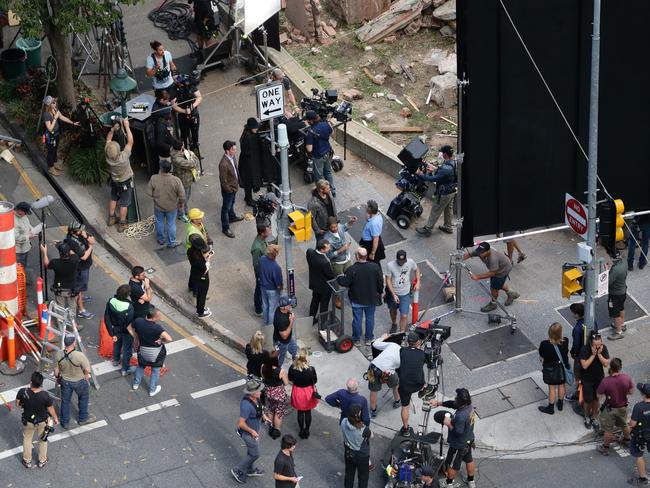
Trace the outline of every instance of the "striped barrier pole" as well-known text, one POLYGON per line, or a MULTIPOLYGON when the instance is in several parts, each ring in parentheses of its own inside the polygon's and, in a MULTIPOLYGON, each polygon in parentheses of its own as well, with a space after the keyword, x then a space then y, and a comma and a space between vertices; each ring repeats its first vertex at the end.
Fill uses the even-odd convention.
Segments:
POLYGON ((415 325, 418 321, 419 311, 419 290, 414 287, 416 286, 413 286, 412 299, 412 318, 411 323, 415 325))
POLYGON ((44 324, 43 317, 44 302, 43 291, 43 279, 40 277, 38 277, 36 286, 37 292, 37 306, 39 329, 39 339, 42 341, 45 336, 46 330, 45 331, 46 321, 44 324))
POLYGON ((7 326, 7 362, 0 364, 0 373, 12 376, 21 373, 24 369, 24 363, 16 359, 15 331, 14 326, 14 317, 10 315, 6 318, 7 326))
POLYGON ((4 201, 0 201, 0 303, 5 304, 12 315, 16 315, 19 311, 18 297, 17 274, 15 241, 14 230, 14 208, 13 204, 4 201))

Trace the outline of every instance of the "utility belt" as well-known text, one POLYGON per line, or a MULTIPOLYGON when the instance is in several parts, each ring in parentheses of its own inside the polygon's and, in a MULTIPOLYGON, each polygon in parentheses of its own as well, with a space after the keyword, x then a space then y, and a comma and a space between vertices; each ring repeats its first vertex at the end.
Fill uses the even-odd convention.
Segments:
POLYGON ((388 380, 392 373, 384 372, 378 368, 374 364, 370 364, 370 365, 367 371, 364 375, 364 379, 372 383, 377 383, 379 382, 384 384, 388 383, 388 380))
POLYGON ((53 291, 56 296, 63 297, 74 297, 79 293, 72 290, 74 289, 56 287, 52 287, 50 291, 53 291))
POLYGON ((22 418, 21 416, 21 424, 22 422, 23 426, 27 426, 28 423, 30 423, 34 425, 38 425, 39 424, 47 421, 47 418, 43 419, 37 419, 39 420, 33 419, 28 419, 23 416, 22 418))
POLYGON ((123 191, 127 191, 129 188, 133 186, 132 179, 133 181, 133 177, 128 178, 128 179, 121 182, 117 182, 111 178, 109 177, 110 178, 110 182, 114 187, 123 191))

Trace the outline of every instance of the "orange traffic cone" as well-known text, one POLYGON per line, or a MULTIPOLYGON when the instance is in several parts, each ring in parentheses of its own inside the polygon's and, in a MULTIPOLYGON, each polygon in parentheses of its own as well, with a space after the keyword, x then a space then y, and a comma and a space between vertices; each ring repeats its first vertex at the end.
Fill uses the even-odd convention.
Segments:
POLYGON ((99 356, 107 358, 112 358, 113 350, 113 340, 111 336, 108 332, 103 317, 100 323, 100 339, 99 343, 98 352, 99 356))

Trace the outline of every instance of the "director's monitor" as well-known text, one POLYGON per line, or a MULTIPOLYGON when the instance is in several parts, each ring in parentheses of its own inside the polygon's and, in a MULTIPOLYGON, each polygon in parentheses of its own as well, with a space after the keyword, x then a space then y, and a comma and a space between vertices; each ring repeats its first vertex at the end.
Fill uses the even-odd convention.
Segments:
POLYGON ((246 36, 263 24, 270 18, 281 10, 281 0, 231 0, 234 24, 242 30, 246 36))

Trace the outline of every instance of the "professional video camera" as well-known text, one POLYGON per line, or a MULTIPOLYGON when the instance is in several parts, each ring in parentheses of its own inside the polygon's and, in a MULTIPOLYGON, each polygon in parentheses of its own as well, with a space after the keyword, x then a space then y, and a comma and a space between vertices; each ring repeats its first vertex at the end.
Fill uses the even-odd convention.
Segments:
POLYGON ((199 84, 201 80, 201 75, 198 70, 194 70, 189 74, 178 74, 173 77, 174 82, 176 86, 178 96, 181 100, 185 98, 191 98, 197 89, 199 84), (182 95, 186 95, 185 97, 182 95))
POLYGON ((49 435, 55 431, 55 428, 50 417, 48 420, 44 429, 40 437, 40 440, 44 442, 48 442, 49 435))
POLYGON ((301 100, 301 108, 305 111, 313 111, 317 113, 321 119, 327 118, 330 114, 339 122, 346 122, 351 119, 352 113, 352 103, 344 101, 336 105, 338 98, 338 92, 334 89, 326 89, 321 92, 316 88, 312 88, 313 97, 306 97, 301 100))
POLYGON ((415 329, 418 334, 422 337, 425 355, 425 361, 428 367, 431 369, 441 362, 441 348, 444 341, 450 337, 451 333, 451 326, 441 325, 435 320, 428 320, 417 325, 415 329))

